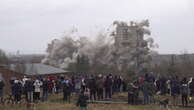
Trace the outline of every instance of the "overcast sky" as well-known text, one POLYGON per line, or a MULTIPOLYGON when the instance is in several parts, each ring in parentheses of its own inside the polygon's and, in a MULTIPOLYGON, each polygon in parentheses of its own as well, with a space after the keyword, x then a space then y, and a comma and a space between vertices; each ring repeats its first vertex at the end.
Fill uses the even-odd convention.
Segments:
POLYGON ((21 53, 29 54, 32 53, 44 53, 46 49, 47 45, 52 39, 56 38, 60 38, 63 32, 74 27, 78 28, 79 33, 83 35, 89 35, 99 29, 107 28, 111 25, 113 21, 118 20, 127 21, 134 20, 139 21, 145 19, 149 19, 150 23, 150 28, 152 32, 152 36, 159 45, 158 53, 179 53, 185 49, 190 53, 194 53, 194 0, 0 0, 0 48, 8 52, 15 52, 19 49, 21 53))

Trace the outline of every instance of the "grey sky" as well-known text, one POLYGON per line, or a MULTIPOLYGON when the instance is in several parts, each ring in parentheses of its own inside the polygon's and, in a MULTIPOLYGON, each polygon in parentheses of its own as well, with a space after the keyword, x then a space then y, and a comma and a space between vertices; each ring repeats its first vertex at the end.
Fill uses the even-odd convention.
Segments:
POLYGON ((139 21, 145 19, 150 19, 150 28, 152 32, 152 35, 156 42, 160 46, 158 50, 161 53, 178 53, 185 49, 194 54, 194 0, 0 0, 0 48, 1 48, 9 52, 15 52, 19 49, 23 53, 44 53, 48 43, 55 38, 60 38, 63 32, 73 27, 78 28, 79 33, 83 35, 89 35, 99 29, 108 28, 114 20, 122 20, 124 21, 135 20, 139 21))

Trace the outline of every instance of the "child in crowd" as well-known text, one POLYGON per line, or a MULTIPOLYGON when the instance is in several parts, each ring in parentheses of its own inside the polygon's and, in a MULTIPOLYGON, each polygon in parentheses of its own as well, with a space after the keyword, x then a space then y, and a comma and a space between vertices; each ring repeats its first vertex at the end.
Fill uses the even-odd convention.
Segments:
POLYGON ((87 110, 87 104, 88 102, 87 101, 89 97, 86 95, 84 91, 81 91, 81 93, 79 97, 76 105, 80 107, 80 110, 87 110))

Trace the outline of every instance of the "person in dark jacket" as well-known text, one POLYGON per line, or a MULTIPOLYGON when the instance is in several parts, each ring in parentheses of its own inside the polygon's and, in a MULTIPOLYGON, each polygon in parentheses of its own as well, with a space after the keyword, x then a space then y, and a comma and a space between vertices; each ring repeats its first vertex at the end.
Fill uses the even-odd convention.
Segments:
POLYGON ((143 84, 142 82, 141 88, 143 93, 143 98, 144 96, 143 100, 143 104, 150 104, 150 99, 149 88, 149 84, 148 80, 145 80, 143 84))
POLYGON ((64 80, 63 85, 63 97, 64 101, 68 101, 70 104, 71 89, 72 91, 70 81, 68 80, 64 80))
POLYGON ((181 90, 182 100, 182 104, 183 106, 187 106, 188 104, 188 100, 189 88, 188 83, 186 77, 184 78, 183 79, 181 83, 181 90))
POLYGON ((97 90, 97 85, 96 80, 93 76, 89 81, 90 97, 90 100, 96 100, 97 90))
POLYGON ((121 76, 119 76, 118 81, 118 91, 121 92, 123 91, 123 80, 121 76))
POLYGON ((27 102, 28 102, 32 103, 33 101, 33 97, 34 87, 34 83, 30 78, 26 81, 25 86, 24 84, 27 94, 27 102))
POLYGON ((42 84, 43 92, 42 101, 47 101, 48 99, 48 91, 49 93, 48 85, 48 81, 45 77, 45 79, 43 79, 43 86, 42 84))
POLYGON ((134 99, 135 101, 134 96, 135 98, 134 94, 134 90, 133 85, 134 87, 133 83, 129 83, 128 88, 128 104, 134 104, 134 99))
POLYGON ((107 99, 111 99, 112 95, 111 91, 112 87, 112 80, 110 75, 108 76, 107 77, 104 83, 105 91, 105 98, 107 99))
POLYGON ((55 81, 56 85, 56 94, 60 93, 61 85, 61 80, 60 82, 59 78, 55 81))
POLYGON ((84 91, 81 91, 81 93, 76 104, 76 105, 80 107, 80 110, 87 110, 87 100, 90 98, 86 97, 88 96, 84 94, 84 91))
POLYGON ((4 94, 3 96, 4 89, 4 85, 5 86, 4 82, 1 78, 0 81, 0 103, 3 103, 3 98, 4 94))
POLYGON ((14 100, 17 104, 18 103, 21 101, 22 89, 22 84, 18 81, 20 80, 15 80, 13 86, 13 88, 14 100))
POLYGON ((165 77, 163 77, 160 79, 160 83, 161 95, 165 95, 167 92, 167 85, 166 81, 167 81, 165 77))
POLYGON ((11 80, 9 81, 11 88, 10 87, 11 90, 10 99, 13 99, 11 100, 13 104, 14 101, 15 93, 14 94, 14 89, 15 79, 11 78, 11 80))
POLYGON ((180 84, 178 76, 175 77, 175 78, 171 80, 171 95, 173 98, 173 102, 172 102, 174 106, 177 106, 178 104, 178 97, 180 93, 180 84))
POLYGON ((190 96, 193 97, 194 97, 194 78, 192 78, 192 82, 189 84, 190 92, 190 96))
POLYGON ((113 94, 117 92, 118 92, 118 77, 116 75, 113 79, 112 92, 113 94))
POLYGON ((149 97, 150 103, 155 103, 155 99, 154 96, 156 93, 156 86, 154 84, 153 80, 150 80, 149 83, 149 90, 148 88, 149 92, 149 97))
POLYGON ((102 76, 99 76, 98 80, 97 78, 97 92, 98 100, 103 100, 104 96, 103 98, 103 92, 104 82, 102 76))

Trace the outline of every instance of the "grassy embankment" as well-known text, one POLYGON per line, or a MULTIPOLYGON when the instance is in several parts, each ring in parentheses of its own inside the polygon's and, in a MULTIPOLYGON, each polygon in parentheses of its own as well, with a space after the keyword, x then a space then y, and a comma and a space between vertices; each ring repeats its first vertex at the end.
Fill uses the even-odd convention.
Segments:
MULTIPOLYGON (((79 110, 79 108, 75 106, 76 100, 76 98, 73 98, 70 104, 68 103, 64 103, 62 100, 62 96, 60 95, 54 95, 50 96, 48 101, 46 102, 41 102, 36 104, 35 103, 33 107, 29 108, 27 108, 27 105, 24 101, 22 104, 14 105, 3 105, 5 106, 0 105, 0 110, 79 110)), ((161 110, 161 108, 157 105, 137 105, 119 104, 89 104, 88 109, 89 110, 161 110)), ((182 108, 170 107, 170 110, 194 110, 194 108, 182 108)), ((125 94, 121 94, 118 96, 114 96, 115 100, 116 98, 117 97, 122 97, 127 95, 125 94)), ((126 100, 125 98, 124 100, 126 100)), ((164 108, 163 110, 165 110, 164 108)))

